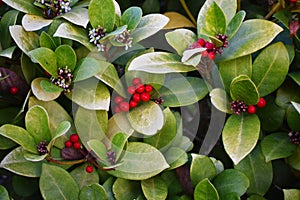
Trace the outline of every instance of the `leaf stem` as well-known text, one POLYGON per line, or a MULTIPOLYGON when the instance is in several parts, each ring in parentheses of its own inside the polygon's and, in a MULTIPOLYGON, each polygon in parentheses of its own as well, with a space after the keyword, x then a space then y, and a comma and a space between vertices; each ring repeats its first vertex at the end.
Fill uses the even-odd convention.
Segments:
POLYGON ((278 4, 277 2, 275 6, 273 6, 273 7, 270 11, 270 12, 263 18, 267 20, 268 19, 271 17, 273 17, 271 16, 283 6, 278 2, 278 4))
POLYGON ((195 19, 189 9, 185 1, 186 0, 180 0, 180 2, 182 6, 192 22, 196 27, 197 23, 195 19))
POLYGON ((84 159, 77 160, 71 161, 60 161, 56 160, 51 157, 50 158, 46 158, 47 161, 50 162, 57 164, 70 165, 79 164, 85 162, 86 162, 86 158, 84 159))

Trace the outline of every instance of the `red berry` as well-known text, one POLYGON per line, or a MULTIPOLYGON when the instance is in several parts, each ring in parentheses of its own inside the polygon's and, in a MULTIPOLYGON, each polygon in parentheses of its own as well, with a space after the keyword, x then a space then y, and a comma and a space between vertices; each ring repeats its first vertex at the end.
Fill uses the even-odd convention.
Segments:
POLYGON ((145 91, 149 93, 153 90, 153 87, 150 85, 146 85, 145 87, 145 91))
POLYGON ((93 167, 89 165, 86 167, 86 172, 88 173, 92 173, 93 171, 93 167))
POLYGON ((130 108, 132 108, 136 107, 138 103, 136 101, 132 100, 129 102, 130 108))
POLYGON ((296 3, 298 1, 296 0, 290 0, 290 3, 296 3))
POLYGON ((210 52, 209 51, 208 56, 211 60, 214 60, 215 56, 215 53, 214 52, 210 52))
POLYGON ((248 106, 248 110, 247 110, 249 114, 254 114, 256 111, 256 109, 254 105, 250 105, 252 106, 248 106))
POLYGON ((121 112, 120 107, 119 106, 115 106, 114 108, 114 112, 117 113, 121 112))
POLYGON ((207 51, 203 51, 202 53, 201 51, 202 57, 204 57, 208 56, 208 52, 207 51))
POLYGON ((68 139, 65 143, 65 147, 69 148, 72 147, 72 142, 69 140, 68 139))
POLYGON ((199 38, 197 42, 200 46, 204 47, 206 43, 206 42, 203 38, 199 38))
POLYGON ((128 94, 132 94, 131 95, 135 93, 135 87, 133 86, 129 86, 127 89, 128 94))
POLYGON ((73 145, 74 148, 76 149, 80 149, 81 147, 81 143, 79 142, 75 142, 73 145))
POLYGON ((205 45, 205 48, 209 49, 213 49, 214 48, 214 44, 210 43, 211 42, 207 42, 205 45))
POLYGON ((129 103, 124 101, 120 103, 119 106, 121 111, 125 112, 129 111, 130 107, 129 103))
POLYGON ((136 90, 134 90, 138 93, 143 93, 145 90, 145 86, 142 84, 140 84, 136 86, 136 90))
POLYGON ((18 88, 15 86, 14 86, 10 88, 10 94, 15 95, 18 93, 18 88))
POLYGON ((150 94, 146 92, 143 92, 141 95, 141 100, 146 102, 147 101, 151 100, 150 99, 150 94))
POLYGON ((71 134, 70 136, 70 140, 73 144, 74 143, 79 141, 79 137, 78 134, 71 134))
POLYGON ((258 102, 256 106, 260 108, 262 108, 266 106, 266 100, 265 99, 261 97, 258 102))
POLYGON ((133 100, 138 103, 141 99, 140 96, 140 94, 139 93, 135 93, 134 95, 133 93, 132 100, 133 100))
POLYGON ((132 81, 133 86, 134 85, 137 85, 141 83, 141 80, 138 78, 134 78, 132 81))
POLYGON ((114 100, 115 103, 118 104, 123 101, 123 98, 120 96, 116 96, 114 100))

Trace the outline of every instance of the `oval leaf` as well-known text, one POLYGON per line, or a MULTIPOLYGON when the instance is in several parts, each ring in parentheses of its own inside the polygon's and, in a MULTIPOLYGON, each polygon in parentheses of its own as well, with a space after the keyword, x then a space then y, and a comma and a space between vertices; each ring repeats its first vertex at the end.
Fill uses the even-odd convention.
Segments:
POLYGON ((25 14, 23 18, 22 19, 22 24, 23 28, 27 31, 36 31, 48 26, 53 22, 53 20, 47 19, 41 16, 28 14, 25 14))
POLYGON ((109 199, 105 189, 104 187, 96 183, 93 184, 89 185, 85 185, 81 190, 79 196, 79 200, 89 200, 93 199, 102 200, 107 200, 109 199))
POLYGON ((235 14, 235 15, 229 23, 227 28, 226 31, 226 35, 227 35, 229 39, 233 37, 239 29, 246 15, 246 12, 242 10, 235 14))
POLYGON ((86 28, 89 22, 88 11, 86 8, 77 8, 79 7, 72 9, 72 11, 63 14, 62 17, 73 24, 86 28))
POLYGON ((122 15, 120 21, 120 26, 127 25, 127 30, 131 31, 135 29, 139 23, 142 17, 142 9, 138 7, 131 7, 127 9, 126 9, 122 15))
POLYGON ((24 13, 28 13, 36 15, 38 15, 42 16, 43 14, 43 12, 30 1, 19 1, 17 2, 13 0, 4 0, 2 1, 11 7, 24 13))
MULTIPOLYGON (((41 83, 42 81, 46 81, 48 82, 49 80, 45 78, 40 77, 35 79, 31 82, 31 88, 34 95, 37 99, 44 101, 50 101, 55 99, 59 97, 61 93, 62 92, 58 90, 55 92, 48 92, 43 89, 41 83)), ((52 89, 51 91, 53 91, 52 89)))
POLYGON ((210 181, 207 178, 199 182, 195 188, 194 195, 194 199, 197 200, 219 200, 219 197, 218 193, 216 189, 210 181))
POLYGON ((71 171, 70 173, 73 178, 77 183, 79 187, 79 189, 83 189, 84 190, 83 188, 87 187, 89 185, 95 184, 99 182, 99 175, 95 169, 92 173, 85 172, 87 171, 85 170, 88 165, 89 164, 84 164, 80 166, 71 171))
POLYGON ((55 51, 56 58, 57 62, 57 67, 64 68, 65 68, 67 65, 70 70, 71 68, 71 71, 74 71, 75 65, 76 67, 77 58, 76 54, 72 47, 68 45, 62 45, 58 47, 57 47, 55 51))
POLYGON ((219 110, 226 113, 231 114, 234 112, 229 108, 231 107, 230 103, 230 99, 227 95, 226 91, 220 88, 214 88, 210 93, 211 101, 214 106, 219 110))
POLYGON ((157 176, 146 180, 142 180, 141 182, 141 186, 144 194, 147 199, 150 200, 165 200, 168 194, 168 189, 167 185, 163 179, 161 177, 157 176))
POLYGON ((259 137, 260 131, 260 121, 256 114, 251 115, 243 114, 241 115, 231 115, 226 122, 225 126, 222 133, 222 138, 225 150, 235 164, 239 163, 242 159, 246 157, 255 147, 259 137))
POLYGON ((187 27, 190 28, 196 28, 194 24, 187 18, 183 15, 177 12, 167 12, 163 14, 170 19, 170 20, 166 26, 165 25, 164 29, 175 29, 187 27))
POLYGON ((119 200, 138 199, 136 198, 142 193, 141 189, 140 182, 128 180, 120 178, 117 178, 112 187, 112 190, 114 194, 114 198, 115 198, 119 200))

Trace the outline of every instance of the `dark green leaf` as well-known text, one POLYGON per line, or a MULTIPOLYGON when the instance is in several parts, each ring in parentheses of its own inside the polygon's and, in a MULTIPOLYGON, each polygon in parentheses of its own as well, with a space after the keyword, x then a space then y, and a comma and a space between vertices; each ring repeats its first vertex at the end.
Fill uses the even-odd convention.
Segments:
POLYGON ((60 93, 64 90, 63 89, 57 86, 49 80, 46 80, 44 79, 40 81, 40 86, 45 92, 50 93, 60 93))
POLYGON ((101 200, 107 200, 109 199, 107 194, 104 188, 100 185, 96 183, 93 184, 84 186, 80 192, 79 196, 79 200, 90 200, 94 199, 101 200))
POLYGON ((195 188, 194 195, 194 199, 197 200, 219 200, 219 197, 218 193, 216 189, 210 181, 207 178, 199 182, 195 188))
POLYGON ((41 193, 44 199, 78 199, 79 192, 79 188, 76 182, 75 181, 69 173, 63 169, 59 167, 47 164, 43 164, 42 167, 42 171, 40 179, 40 187, 41 193))
POLYGON ((43 31, 40 36, 40 45, 41 47, 45 47, 51 49, 53 52, 56 48, 56 43, 55 43, 53 38, 47 33, 43 31))
POLYGON ((286 109, 290 106, 291 102, 300 102, 300 93, 294 91, 299 91, 300 87, 295 83, 291 81, 287 80, 277 91, 276 96, 275 103, 282 108, 286 109))
POLYGON ((0 38, 0 42, 2 49, 6 49, 10 47, 11 45, 11 36, 9 32, 9 26, 15 25, 16 23, 19 12, 15 10, 11 10, 6 12, 4 12, 6 13, 2 16, 0 24, 0 31, 2 36, 0 38))
POLYGON ((288 109, 286 111, 286 116, 288 125, 291 130, 300 130, 300 123, 299 125, 300 118, 300 114, 294 107, 295 102, 291 102, 294 104, 292 105, 290 105, 288 109))
POLYGON ((62 45, 58 47, 57 47, 55 51, 56 58, 57 62, 57 67, 64 68, 67 66, 72 71, 74 71, 76 65, 77 59, 76 53, 75 52, 71 46, 67 45, 62 45))
POLYGON ((83 189, 83 188, 88 186, 99 182, 99 175, 95 169, 92 173, 90 173, 86 172, 86 168, 88 165, 89 164, 85 164, 81 165, 70 172, 71 175, 78 185, 79 189, 83 189))
POLYGON ((121 200, 135 199, 141 194, 142 194, 140 183, 136 181, 134 181, 118 178, 114 183, 112 189, 116 199, 121 200))
POLYGON ((147 199, 156 200, 165 200, 168 194, 168 190, 167 186, 165 182, 161 177, 157 176, 149 179, 143 180, 141 182, 141 186, 144 194, 147 199))
POLYGON ((246 15, 246 12, 242 10, 237 13, 236 14, 231 20, 228 25, 227 29, 226 30, 226 35, 227 35, 229 39, 233 37, 239 29, 246 15))
POLYGON ((300 72, 292 72, 288 74, 300 87, 300 72))
POLYGON ((141 8, 137 7, 131 7, 126 10, 125 10, 120 19, 120 26, 127 25, 127 29, 130 31, 132 31, 136 28, 140 21, 142 17, 142 12, 141 8))
POLYGON ((28 56, 26 54, 22 53, 21 60, 21 64, 22 72, 27 83, 28 84, 30 84, 33 79, 35 78, 36 74, 36 68, 38 68, 38 65, 34 63, 32 63, 32 62, 28 56))
POLYGON ((0 185, 0 199, 3 200, 10 200, 10 196, 9 196, 8 192, 4 186, 0 185))
POLYGON ((107 68, 108 64, 109 65, 111 64, 104 61, 97 61, 96 59, 88 57, 86 57, 82 59, 77 63, 76 69, 74 72, 75 81, 79 81, 84 80, 96 75, 102 68, 107 68))

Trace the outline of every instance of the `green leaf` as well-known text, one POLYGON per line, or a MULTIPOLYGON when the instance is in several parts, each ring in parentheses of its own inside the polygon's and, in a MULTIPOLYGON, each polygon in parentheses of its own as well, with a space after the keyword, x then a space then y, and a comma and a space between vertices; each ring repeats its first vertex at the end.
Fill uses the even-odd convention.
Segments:
POLYGON ((184 51, 194 42, 197 40, 197 35, 193 32, 189 30, 185 29, 176 29, 176 30, 169 32, 168 31, 165 35, 167 41, 176 51, 178 55, 182 56, 184 51))
POLYGON ((41 10, 38 7, 34 6, 33 2, 27 0, 21 1, 15 2, 17 1, 11 0, 4 0, 2 1, 11 7, 24 13, 28 13, 36 15, 38 15, 42 16, 43 14, 41 10))
POLYGON ((199 182, 195 188, 194 195, 194 199, 197 200, 219 200, 219 197, 218 193, 216 189, 210 181, 207 178, 199 182))
POLYGON ((22 72, 27 83, 28 84, 30 84, 35 77, 36 75, 36 70, 38 67, 38 65, 34 63, 32 63, 30 59, 26 54, 22 53, 21 58, 21 66, 22 72))
POLYGON ((28 54, 28 52, 35 49, 39 47, 39 36, 37 33, 33 32, 27 32, 19 25, 13 25, 15 26, 10 26, 9 29, 11 35, 18 47, 26 54, 28 54))
POLYGON ((78 8, 73 8, 72 11, 62 14, 61 17, 65 19, 73 24, 86 28, 89 22, 88 11, 86 8, 80 8, 76 7, 78 8))
POLYGON ((4 186, 0 185, 0 199, 3 200, 10 200, 10 198, 8 192, 4 186))
POLYGON ((40 36, 40 45, 41 47, 45 47, 51 49, 53 52, 56 48, 56 44, 54 40, 49 34, 44 31, 43 31, 40 36))
POLYGON ((216 172, 216 168, 214 164, 210 158, 206 156, 202 155, 195 154, 191 154, 192 156, 192 162, 190 168, 190 175, 193 186, 195 186, 200 182, 206 178, 211 179, 217 174, 216 172))
POLYGON ((215 37, 218 34, 225 34, 226 26, 226 19, 225 15, 222 10, 215 1, 209 7, 207 10, 205 17, 204 23, 202 27, 201 28, 201 34, 203 34, 215 37))
POLYGON ((72 92, 67 94, 67 97, 71 99, 76 103, 86 109, 97 110, 109 110, 110 98, 110 94, 108 88, 102 83, 98 80, 94 78, 90 78, 85 80, 74 83, 73 90, 72 92))
POLYGON ((77 199, 79 194, 79 188, 77 184, 70 174, 66 171, 63 169, 59 167, 47 164, 43 164, 42 167, 42 171, 40 179, 40 187, 41 193, 44 199, 77 199))
POLYGON ((300 168, 300 148, 297 148, 297 150, 294 154, 287 158, 287 162, 291 168, 292 167, 294 169, 298 170, 299 172, 300 168))
POLYGON ((89 200, 93 199, 102 200, 107 200, 109 199, 105 189, 100 185, 97 183, 96 183, 89 185, 85 185, 81 190, 79 196, 79 200, 89 200))
POLYGON ((139 106, 131 110, 127 115, 129 121, 132 127, 133 128, 138 132, 144 135, 145 135, 149 136, 154 135, 160 130, 161 130, 164 124, 164 116, 160 106, 155 103, 151 101, 147 102, 144 102, 139 106))
POLYGON ((145 196, 148 200, 165 200, 168 194, 168 188, 165 182, 161 177, 157 176, 149 179, 143 180, 141 181, 141 185, 143 192, 145 196))
POLYGON ((75 118, 75 125, 80 138, 82 143, 86 148, 88 147, 87 143, 89 140, 96 139, 101 140, 105 138, 105 133, 107 129, 108 117, 108 115, 106 111, 100 110, 88 110, 81 107, 79 107, 76 113, 75 118))
POLYGON ((246 191, 250 184, 249 180, 245 174, 237 170, 233 169, 226 169, 215 177, 213 181, 213 184, 216 188, 220 196, 220 199, 222 199, 231 193, 235 193, 239 196, 242 196, 246 191))
POLYGON ((130 136, 131 135, 134 133, 134 129, 131 126, 125 113, 121 112, 122 113, 116 113, 109 119, 108 124, 108 129, 106 135, 109 137, 115 134, 120 132, 125 133, 125 134, 130 136))
POLYGON ((50 25, 53 21, 52 19, 46 19, 42 16, 35 15, 29 14, 25 14, 23 18, 22 19, 22 24, 23 28, 27 31, 36 31, 46 27, 50 25))
POLYGON ((210 93, 211 101, 214 106, 215 107, 219 110, 225 113, 231 114, 234 112, 229 108, 231 107, 230 103, 230 99, 227 94, 226 91, 220 88, 214 88, 210 93))
POLYGON ((115 134, 112 139, 111 142, 112 144, 111 145, 113 150, 115 151, 116 155, 116 156, 115 160, 118 161, 123 152, 123 150, 127 142, 127 140, 129 136, 128 136, 125 134, 120 132, 120 133, 115 134))
POLYGON ((168 22, 169 20, 167 17, 161 14, 149 14, 147 15, 142 17, 139 24, 138 25, 131 35, 133 39, 133 44, 137 43, 142 40, 147 38, 152 35, 153 35, 163 28, 168 22))
POLYGON ((253 64, 253 68, 252 79, 256 85, 259 92, 261 96, 265 96, 271 93, 277 89, 284 81, 288 72, 289 68, 289 56, 286 48, 283 43, 279 42, 269 46, 261 52, 255 60, 253 64))
POLYGON ((298 85, 292 81, 291 81, 287 79, 283 85, 277 90, 276 95, 275 103, 282 108, 287 109, 291 104, 291 102, 300 102, 300 93, 294 91, 299 91, 299 85, 298 85))
POLYGON ((108 166, 109 164, 110 166, 110 164, 107 159, 106 155, 107 151, 107 149, 104 143, 97 139, 93 139, 87 142, 89 149, 91 149, 99 159, 97 159, 103 163, 108 166))
POLYGON ((241 115, 231 115, 226 122, 225 126, 222 133, 222 138, 225 150, 235 164, 237 164, 251 152, 255 147, 259 137, 260 131, 260 121, 256 114, 251 115, 243 114, 241 115))
POLYGON ((297 150, 297 146, 290 142, 289 138, 287 133, 281 132, 277 132, 271 134, 264 137, 261 143, 261 146, 263 154, 265 158, 266 162, 277 159, 281 158, 285 158, 291 155, 297 150))
POLYGON ((83 189, 83 188, 88 186, 89 185, 95 184, 99 182, 99 175, 95 169, 92 173, 85 172, 87 171, 85 170, 88 165, 89 164, 84 164, 82 165, 81 165, 70 172, 71 175, 76 182, 79 188, 79 189, 83 189))
POLYGON ((243 101, 248 105, 256 105, 260 97, 257 89, 255 85, 249 77, 245 75, 239 75, 239 76, 233 79, 230 86, 230 94, 232 99, 234 100, 238 100, 243 101))
POLYGON ((140 182, 117 178, 113 185, 112 189, 116 199, 121 200, 135 199, 141 194, 142 194, 140 183, 140 182))
POLYGON ((113 184, 115 180, 115 178, 111 176, 103 183, 103 187, 105 190, 109 199, 114 199, 114 195, 112 190, 113 188, 113 184))
POLYGON ((243 21, 246 15, 246 12, 242 10, 235 14, 235 15, 231 20, 229 23, 227 28, 226 31, 225 35, 227 35, 229 39, 233 37, 237 32, 242 24, 243 21))
POLYGON ((102 71, 102 68, 107 68, 108 64, 109 65, 111 64, 104 61, 97 61, 96 59, 89 57, 85 57, 78 62, 76 68, 74 72, 74 78, 75 76, 74 82, 84 80, 96 75, 99 71, 102 71))
POLYGON ((16 174, 28 177, 39 177, 41 173, 42 162, 35 162, 29 161, 24 158, 24 153, 26 152, 22 147, 18 147, 6 155, 1 162, 0 166, 3 168, 16 174))
POLYGON ((126 153, 122 159, 123 164, 114 170, 108 171, 108 173, 114 176, 121 178, 135 180, 142 180, 147 179, 156 175, 163 171, 165 169, 169 167, 163 155, 155 148, 145 143, 137 142, 129 142, 127 146, 126 153))
POLYGON ((300 121, 300 114, 294 107, 295 102, 291 102, 294 104, 292 105, 290 105, 286 111, 286 116, 288 125, 291 130, 300 130, 299 119, 300 121))
POLYGON ((232 60, 218 63, 219 71, 223 81, 224 86, 227 92, 231 91, 230 90, 230 85, 232 81, 234 78, 239 76, 240 75, 245 75, 249 77, 253 76, 252 75, 252 59, 251 55, 247 55, 247 56, 240 57, 232 60))
POLYGON ((20 145, 26 150, 33 153, 37 153, 37 150, 35 141, 32 135, 27 131, 21 127, 15 126, 17 125, 6 124, 0 127, 0 134, 5 137, 10 139, 20 145))
POLYGON ((237 2, 234 0, 227 1, 219 0, 207 0, 201 8, 201 9, 199 12, 197 19, 197 24, 198 36, 202 35, 201 34, 201 30, 205 23, 205 20, 208 10, 213 3, 215 3, 221 8, 223 13, 224 13, 226 20, 226 21, 228 24, 235 15, 237 7, 237 2))
POLYGON ((288 74, 300 87, 300 72, 292 72, 288 74))
POLYGON ((40 81, 40 86, 45 92, 50 93, 60 93, 64 90, 63 89, 53 83, 49 80, 46 80, 44 79, 40 81))
POLYGON ((85 29, 72 25, 68 23, 62 23, 58 28, 53 36, 55 37, 59 37, 73 40, 80 43, 81 44, 91 51, 96 49, 96 47, 91 43, 89 41, 87 33, 85 29))
POLYGON ((300 199, 300 190, 298 189, 283 189, 284 196, 284 200, 293 200, 300 199))
POLYGON ((43 107, 37 105, 32 107, 31 107, 26 114, 25 119, 25 123, 26 129, 34 139, 36 144, 38 144, 43 141, 45 140, 48 144, 49 141, 50 143, 51 137, 52 139, 49 127, 49 122, 48 115, 46 111, 43 107))
POLYGON ((164 154, 164 156, 167 162, 170 166, 168 169, 168 170, 175 169, 185 164, 188 160, 188 156, 186 152, 182 149, 178 147, 170 147, 164 154))
POLYGON ((134 70, 143 71, 151 73, 158 73, 158 74, 162 73, 183 72, 187 72, 196 70, 193 66, 182 64, 181 59, 178 55, 170 53, 164 52, 153 52, 151 53, 147 53, 140 56, 134 59, 130 64, 128 68, 129 71, 134 70))
POLYGON ((37 99, 44 101, 50 101, 55 99, 59 97, 61 93, 61 90, 57 90, 56 92, 53 92, 53 87, 50 91, 52 92, 48 92, 42 88, 41 82, 44 81, 48 81, 50 80, 45 78, 39 77, 34 79, 31 84, 31 88, 34 95, 37 99))
POLYGON ((250 154, 237 165, 234 168, 244 173, 248 178, 250 182, 250 184, 247 190, 247 194, 258 194, 262 196, 266 194, 270 187, 272 183, 273 177, 273 172, 272 163, 270 162, 265 162, 265 159, 263 154, 259 145, 250 153, 250 154))
POLYGON ((229 40, 229 44, 227 48, 225 48, 223 54, 219 57, 215 59, 215 62, 218 62, 232 59, 247 55, 257 51, 269 44, 283 29, 279 26, 271 21, 260 19, 251 19, 243 22, 237 33, 229 40))
POLYGON ((120 26, 127 25, 127 30, 132 31, 137 27, 142 17, 142 9, 138 7, 131 7, 127 9, 123 12, 123 13, 120 19, 120 26))
POLYGON ((29 52, 28 53, 33 62, 38 63, 42 66, 44 70, 45 70, 50 74, 55 77, 57 77, 57 57, 55 53, 50 49, 45 47, 39 47, 41 48, 37 48, 29 52))
POLYGON ((174 115, 170 109, 168 108, 167 108, 163 111, 164 117, 164 124, 161 130, 160 130, 154 135, 150 137, 144 138, 144 142, 145 142, 162 151, 170 146, 173 142, 176 136, 177 130, 176 123, 176 119, 174 115))
POLYGON ((259 195, 254 194, 252 195, 251 196, 246 199, 248 200, 267 200, 265 198, 259 195))
POLYGON ((57 47, 55 51, 56 58, 57 62, 57 67, 64 68, 65 68, 67 65, 70 70, 71 68, 71 71, 74 71, 76 65, 77 59, 76 53, 71 46, 67 45, 62 45, 58 47, 57 47))
POLYGON ((113 31, 116 18, 115 20, 115 8, 114 4, 112 0, 91 0, 88 10, 88 14, 90 22, 93 28, 95 28, 98 26, 104 27, 107 31, 108 33, 112 31, 113 31))
POLYGON ((0 43, 2 47, 2 49, 6 49, 10 47, 11 45, 11 36, 9 32, 9 27, 16 24, 19 13, 18 11, 14 10, 10 10, 6 12, 5 12, 2 17, 1 19, 0 26, 0 31, 2 36, 0 38, 0 43))

